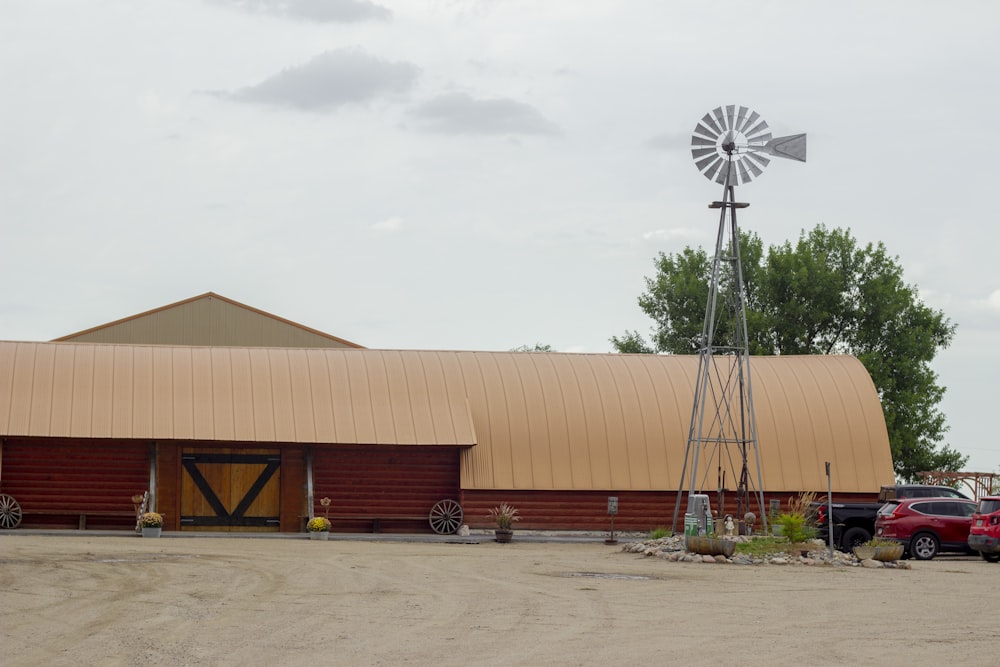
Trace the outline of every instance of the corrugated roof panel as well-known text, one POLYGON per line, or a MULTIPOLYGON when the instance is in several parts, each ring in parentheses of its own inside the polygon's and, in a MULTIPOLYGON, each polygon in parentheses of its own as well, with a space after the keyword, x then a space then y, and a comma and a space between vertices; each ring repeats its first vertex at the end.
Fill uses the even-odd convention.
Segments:
POLYGON ((519 489, 534 489, 533 482, 529 409, 527 405, 523 374, 517 363, 518 356, 493 356, 499 380, 495 386, 498 403, 501 396, 504 409, 500 414, 502 418, 495 423, 505 431, 506 449, 507 456, 502 459, 508 465, 512 488, 519 489))
POLYGON ((194 360, 198 350, 192 349, 183 352, 179 351, 164 355, 158 360, 162 367, 162 372, 166 374, 168 367, 171 380, 169 389, 173 406, 173 422, 172 426, 174 437, 180 439, 193 439, 196 435, 196 414, 202 403, 193 398, 196 385, 194 376, 196 364, 194 360))
POLYGON ((353 423, 355 438, 358 443, 376 443, 377 439, 367 357, 363 355, 356 356, 352 355, 343 357, 346 363, 347 375, 347 386, 349 390, 350 412, 353 423))
POLYGON ((505 389, 497 358, 492 355, 471 355, 474 368, 482 377, 483 399, 482 405, 473 407, 474 413, 484 413, 490 415, 488 431, 481 437, 488 438, 492 445, 489 451, 494 483, 501 488, 515 489, 513 454, 511 448, 511 431, 509 421, 510 413, 505 389))
POLYGON ((114 349, 106 347, 94 347, 94 362, 92 396, 92 432, 99 432, 110 433, 113 428, 114 367, 114 349))
POLYGON ((645 417, 642 407, 642 402, 638 392, 638 383, 631 373, 628 365, 616 364, 608 368, 614 378, 617 390, 618 408, 621 412, 621 419, 624 431, 624 449, 628 464, 629 488, 652 488, 652 475, 649 444, 646 440, 645 417))
MULTIPOLYGON (((408 371, 401 352, 397 351, 385 351, 381 355, 386 374, 386 385, 389 396, 388 406, 394 428, 392 436, 384 441, 402 444, 413 444, 418 441, 417 426, 413 418, 414 409, 418 407, 426 413, 426 388, 419 386, 419 383, 412 383, 413 379, 408 371)), ((412 372, 417 373, 418 368, 414 368, 412 372)))
MULTIPOLYGON (((114 346, 114 359, 113 380, 114 394, 112 398, 112 430, 109 436, 113 438, 133 438, 132 420, 133 404, 134 397, 132 392, 133 378, 133 348, 126 346, 114 346)), ((55 431, 49 434, 54 435, 55 431)))
POLYGON ((253 441, 257 439, 257 433, 255 407, 257 403, 255 397, 250 350, 245 348, 235 348, 228 351, 230 367, 230 382, 233 405, 232 410, 232 423, 231 428, 235 441, 253 441))
POLYGON ((152 432, 167 434, 167 438, 175 438, 174 404, 171 353, 169 349, 156 348, 152 350, 151 362, 153 366, 150 379, 152 387, 152 413, 153 417, 152 432))
POLYGON ((288 349, 287 354, 289 368, 292 416, 294 424, 293 431, 295 435, 296 441, 315 442, 317 438, 315 411, 313 400, 312 385, 310 379, 310 367, 307 350, 297 349, 288 349))
MULTIPOLYGON (((18 428, 33 431, 44 431, 53 427, 53 412, 55 401, 46 400, 48 396, 55 396, 55 363, 56 349, 39 350, 35 348, 22 348, 15 358, 13 380, 17 386, 23 388, 21 392, 12 392, 10 396, 12 405, 11 417, 18 428)), ((64 417, 59 427, 68 429, 69 419, 64 417)), ((65 416, 67 407, 64 396, 60 408, 65 416)))
POLYGON ((277 440, 276 433, 276 421, 274 412, 275 400, 275 394, 281 390, 275 388, 271 372, 268 350, 261 348, 252 348, 247 350, 249 364, 250 384, 252 392, 253 440, 273 442, 277 440))
POLYGON ((552 400, 561 401, 566 416, 567 438, 570 449, 570 455, 573 459, 573 475, 571 488, 603 488, 595 485, 592 470, 593 461, 590 455, 588 443, 591 437, 586 416, 588 409, 578 377, 574 370, 573 360, 568 356, 553 357, 553 365, 559 376, 561 392, 552 397, 552 400))
MULTIPOLYGON (((133 391, 132 430, 137 437, 144 438, 152 438, 156 432, 154 428, 154 395, 153 388, 154 366, 152 361, 153 355, 153 348, 139 346, 133 349, 133 391)), ((173 432, 168 432, 162 437, 171 437, 173 432)))
POLYGON ((592 451, 595 458, 594 469, 606 468, 608 472, 608 488, 631 488, 632 481, 630 475, 626 435, 622 413, 620 391, 613 373, 610 372, 603 355, 588 355, 588 366, 596 397, 600 427, 603 431, 603 439, 608 443, 606 448, 600 447, 601 435, 593 444, 592 451))
POLYGON ((305 365, 307 370, 309 391, 313 405, 312 412, 315 438, 315 442, 336 442, 335 413, 331 388, 330 374, 327 362, 327 357, 317 350, 305 350, 305 365))
MULTIPOLYGON (((514 479, 520 488, 533 488, 552 485, 554 476, 551 453, 547 441, 550 434, 546 400, 541 378, 541 372, 547 365, 519 355, 512 357, 513 369, 516 373, 522 397, 521 406, 524 412, 525 434, 520 442, 515 440, 513 448, 515 459, 523 458, 524 464, 518 472, 521 479, 514 479)), ((516 411, 511 416, 516 419, 516 411)))
POLYGON ((542 398, 537 401, 536 414, 545 421, 538 427, 538 438, 542 444, 547 443, 542 452, 548 459, 549 478, 538 482, 547 481, 552 488, 571 488, 573 483, 575 464, 571 448, 567 419, 566 404, 552 356, 547 355, 543 358, 537 359, 536 366, 539 382, 539 394, 542 398))
MULTIPOLYGON (((187 387, 176 387, 174 391, 177 400, 188 402, 182 412, 185 418, 191 414, 191 423, 184 423, 186 435, 177 434, 177 438, 188 437, 197 440, 213 440, 233 431, 233 424, 220 419, 215 410, 216 399, 215 370, 212 348, 204 347, 196 347, 187 349, 175 349, 173 356, 175 365, 188 366, 189 370, 184 375, 191 375, 191 384, 187 387)), ((247 435, 253 435, 251 430, 247 435)))

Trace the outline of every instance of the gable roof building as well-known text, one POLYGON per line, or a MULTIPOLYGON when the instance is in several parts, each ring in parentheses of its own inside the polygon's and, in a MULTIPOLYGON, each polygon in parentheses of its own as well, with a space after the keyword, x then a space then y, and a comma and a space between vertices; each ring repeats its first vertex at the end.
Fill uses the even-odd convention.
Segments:
POLYGON ((167 345, 270 347, 363 348, 359 344, 310 328, 211 292, 203 294, 55 339, 56 342, 139 343, 167 345))

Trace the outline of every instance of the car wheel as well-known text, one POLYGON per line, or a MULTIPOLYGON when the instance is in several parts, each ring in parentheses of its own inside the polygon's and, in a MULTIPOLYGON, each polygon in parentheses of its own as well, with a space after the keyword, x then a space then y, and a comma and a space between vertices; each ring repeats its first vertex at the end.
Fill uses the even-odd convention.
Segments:
POLYGON ((936 537, 929 533, 924 532, 918 534, 912 538, 910 545, 910 552, 917 560, 931 560, 937 555, 939 548, 939 543, 936 537))
POLYGON ((865 528, 857 527, 853 527, 846 530, 842 536, 841 543, 845 552, 850 553, 854 547, 862 545, 871 539, 871 534, 865 528))
POLYGON ((980 552, 982 559, 988 562, 996 562, 1000 561, 1000 553, 994 553, 980 552))

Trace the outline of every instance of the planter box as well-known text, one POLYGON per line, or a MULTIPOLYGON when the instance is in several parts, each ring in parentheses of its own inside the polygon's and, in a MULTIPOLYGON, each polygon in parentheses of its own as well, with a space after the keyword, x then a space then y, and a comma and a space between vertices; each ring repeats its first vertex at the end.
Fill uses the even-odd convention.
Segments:
POLYGON ((903 544, 895 544, 897 545, 877 546, 867 546, 863 545, 854 547, 853 552, 856 557, 860 560, 874 560, 888 562, 898 560, 903 556, 903 544))

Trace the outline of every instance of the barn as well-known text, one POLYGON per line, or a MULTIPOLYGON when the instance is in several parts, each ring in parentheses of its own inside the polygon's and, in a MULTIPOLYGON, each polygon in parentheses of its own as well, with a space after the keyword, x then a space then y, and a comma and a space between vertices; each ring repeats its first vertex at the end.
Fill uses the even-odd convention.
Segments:
MULTIPOLYGON (((643 530, 670 525, 682 474, 698 358, 688 356, 407 350, 373 350, 311 330, 303 341, 300 326, 211 293, 51 342, 0 342, 0 492, 16 498, 23 512, 22 526, 126 528, 135 523, 132 496, 147 489, 168 530, 300 532, 307 517, 325 512, 318 499, 330 497, 334 531, 429 531, 434 508, 458 506, 470 527, 487 527, 489 508, 506 501, 520 509, 523 529, 606 529, 608 496, 618 497, 617 529, 643 530), (264 331, 233 345, 228 335, 245 335, 248 328, 264 331), (243 326, 229 324, 232 317, 245 318, 243 326), (156 327, 143 319, 162 318, 156 327)), ((869 498, 894 479, 889 444, 877 392, 860 361, 848 356, 754 357, 754 389, 764 497, 783 501, 799 491, 827 491, 824 461, 831 461, 833 491, 841 499, 869 498)))

